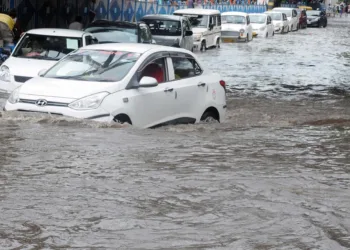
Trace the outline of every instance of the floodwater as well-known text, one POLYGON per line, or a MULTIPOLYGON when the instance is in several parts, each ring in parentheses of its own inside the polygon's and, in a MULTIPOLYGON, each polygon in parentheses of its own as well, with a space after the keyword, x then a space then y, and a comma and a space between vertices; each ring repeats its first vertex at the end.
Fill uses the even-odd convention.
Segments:
POLYGON ((311 28, 267 39, 257 39, 247 44, 223 44, 221 49, 198 53, 199 57, 216 72, 220 72, 229 85, 227 121, 223 123, 171 126, 150 130, 142 130, 127 126, 110 125, 72 119, 35 115, 3 113, 0 119, 0 249, 235 249, 239 250, 296 249, 318 249, 327 250, 350 249, 350 108, 348 72, 350 63, 349 28, 350 18, 330 18, 328 28, 311 28))

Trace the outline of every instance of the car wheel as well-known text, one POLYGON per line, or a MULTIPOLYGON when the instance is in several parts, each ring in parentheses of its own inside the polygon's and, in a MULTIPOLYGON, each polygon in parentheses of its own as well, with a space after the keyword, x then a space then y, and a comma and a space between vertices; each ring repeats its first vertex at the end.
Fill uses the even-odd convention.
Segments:
POLYGON ((194 52, 194 48, 192 46, 191 52, 194 52))
POLYGON ((320 22, 318 22, 317 25, 318 29, 320 26, 320 22))
POLYGON ((219 120, 217 116, 217 114, 214 114, 216 113, 210 111, 206 111, 202 116, 200 120, 200 121, 208 123, 219 122, 219 120))
POLYGON ((266 36, 264 37, 268 38, 268 32, 266 32, 266 36))
POLYGON ((327 24, 327 22, 325 22, 323 27, 326 28, 327 24))
POLYGON ((206 42, 204 41, 202 41, 200 49, 202 52, 206 51, 206 42))
POLYGON ((272 36, 276 35, 275 34, 273 30, 272 36))
POLYGON ((220 39, 218 37, 216 44, 216 48, 220 48, 220 39))

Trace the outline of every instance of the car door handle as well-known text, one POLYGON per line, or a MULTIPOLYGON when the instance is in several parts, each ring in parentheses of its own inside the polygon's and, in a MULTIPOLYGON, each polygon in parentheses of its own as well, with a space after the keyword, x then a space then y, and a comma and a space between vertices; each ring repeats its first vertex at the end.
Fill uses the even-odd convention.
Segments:
POLYGON ((204 87, 206 84, 207 83, 200 83, 196 86, 200 87, 204 87))
POLYGON ((165 92, 171 92, 175 89, 171 88, 168 88, 163 91, 165 92))

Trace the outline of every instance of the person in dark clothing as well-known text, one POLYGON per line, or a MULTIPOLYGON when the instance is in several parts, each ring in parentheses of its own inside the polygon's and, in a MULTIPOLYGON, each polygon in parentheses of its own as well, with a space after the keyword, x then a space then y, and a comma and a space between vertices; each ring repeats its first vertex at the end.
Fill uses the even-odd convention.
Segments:
POLYGON ((13 30, 12 29, 14 36, 14 43, 16 44, 19 40, 23 31, 18 20, 17 19, 17 13, 16 9, 13 9, 9 11, 9 16, 10 16, 15 20, 15 24, 13 30))

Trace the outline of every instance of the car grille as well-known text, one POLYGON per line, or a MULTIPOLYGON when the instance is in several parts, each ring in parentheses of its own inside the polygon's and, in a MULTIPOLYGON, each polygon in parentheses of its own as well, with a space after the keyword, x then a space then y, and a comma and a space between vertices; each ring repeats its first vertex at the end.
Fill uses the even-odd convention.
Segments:
POLYGON ((62 116, 64 115, 60 113, 47 112, 33 111, 20 109, 16 111, 30 113, 48 114, 62 116))
POLYGON ((15 74, 14 79, 16 82, 19 82, 23 83, 31 79, 33 77, 20 76, 16 76, 15 74))
POLYGON ((221 36, 224 37, 238 37, 240 33, 237 31, 221 31, 221 36))
MULTIPOLYGON (((68 105, 68 103, 64 103, 58 102, 47 101, 47 104, 44 106, 52 106, 63 107, 67 107, 68 105)), ((20 99, 19 102, 22 103, 29 104, 33 104, 35 105, 37 101, 37 100, 24 99, 20 99)))

